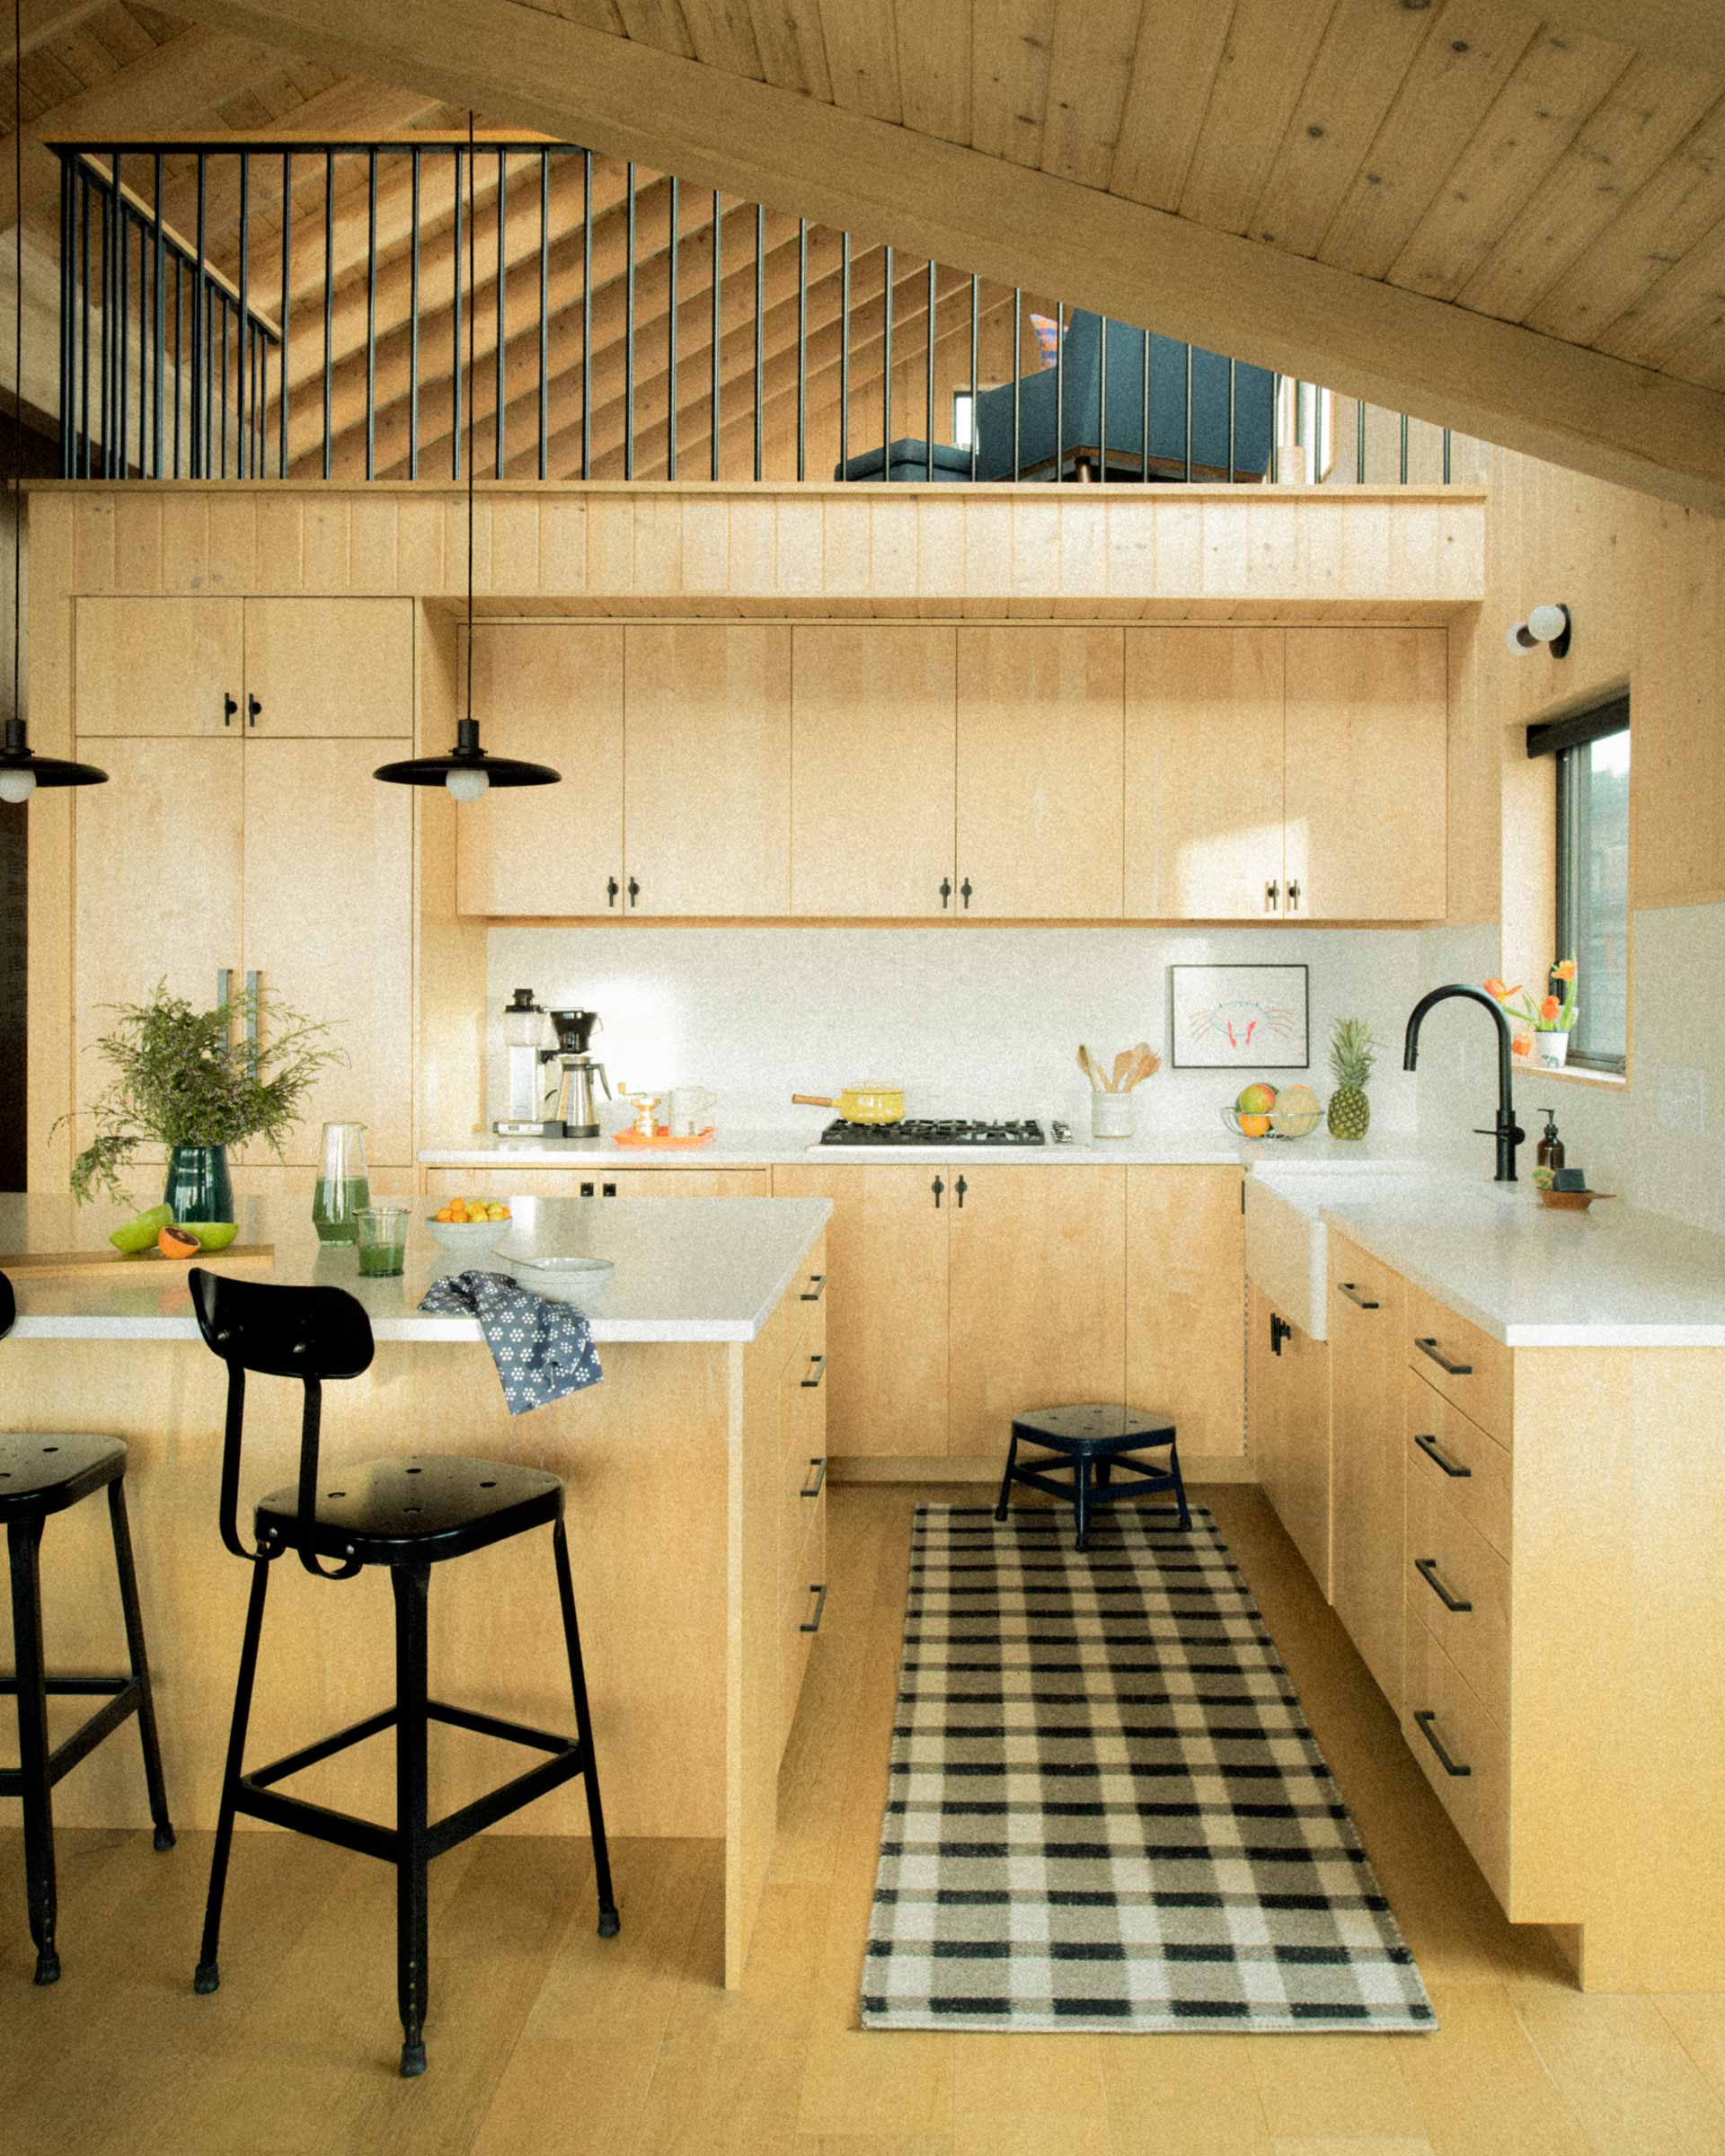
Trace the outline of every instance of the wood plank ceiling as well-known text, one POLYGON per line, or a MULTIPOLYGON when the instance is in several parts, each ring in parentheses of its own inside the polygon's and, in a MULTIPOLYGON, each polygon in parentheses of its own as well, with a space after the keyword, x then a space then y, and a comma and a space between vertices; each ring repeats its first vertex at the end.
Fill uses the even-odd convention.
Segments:
MULTIPOLYGON (((1154 324, 1272 365, 1335 353, 1322 378, 1476 432, 1712 508, 1725 506, 1725 77, 1693 64, 1712 0, 1552 0, 1548 15, 1482 0, 402 0, 387 10, 353 9, 349 0, 181 0, 195 26, 132 5, 26 0, 25 112, 33 137, 140 123, 172 128, 398 127, 449 117, 451 94, 481 99, 491 122, 545 127, 626 155, 676 149, 663 163, 703 185, 762 195, 783 217, 844 210, 854 228, 921 253, 960 228, 975 245, 938 250, 960 269, 985 271, 996 313, 1006 277, 1045 285, 1065 216, 1074 298, 1107 305, 1133 287, 1159 300, 1154 324), (1153 283, 1150 266, 1178 261, 1192 273, 1153 283)), ((32 163, 27 203, 51 216, 53 176, 32 163)))

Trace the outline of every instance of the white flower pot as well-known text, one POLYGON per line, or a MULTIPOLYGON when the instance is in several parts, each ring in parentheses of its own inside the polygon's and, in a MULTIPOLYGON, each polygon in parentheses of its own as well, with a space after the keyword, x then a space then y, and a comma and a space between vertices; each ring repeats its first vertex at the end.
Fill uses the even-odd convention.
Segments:
POLYGON ((1557 1070, 1565 1067, 1570 1034, 1566 1030, 1536 1030, 1534 1035, 1534 1060, 1538 1069, 1557 1070))
POLYGON ((1135 1133, 1135 1103, 1130 1092, 1117 1093, 1102 1091, 1092 1093, 1092 1131, 1094 1138, 1130 1138, 1135 1133))

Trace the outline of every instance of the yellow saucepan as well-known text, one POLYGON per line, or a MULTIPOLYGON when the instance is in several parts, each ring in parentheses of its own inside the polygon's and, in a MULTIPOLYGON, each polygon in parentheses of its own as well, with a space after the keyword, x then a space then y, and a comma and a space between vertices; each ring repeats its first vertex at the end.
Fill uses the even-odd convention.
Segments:
POLYGON ((875 1125, 894 1123, 904 1119, 904 1094, 901 1087, 879 1082, 868 1082, 844 1087, 837 1098, 794 1094, 791 1097, 795 1103, 835 1108, 842 1120, 858 1124, 875 1125))

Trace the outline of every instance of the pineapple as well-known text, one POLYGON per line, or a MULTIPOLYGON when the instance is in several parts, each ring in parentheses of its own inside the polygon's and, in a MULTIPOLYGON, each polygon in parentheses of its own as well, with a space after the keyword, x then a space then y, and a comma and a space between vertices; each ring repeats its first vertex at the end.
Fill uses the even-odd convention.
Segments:
POLYGON ((1369 1123, 1369 1103, 1365 1089, 1373 1066, 1376 1044, 1367 1022, 1354 1018, 1337 1021, 1331 1051, 1331 1066, 1338 1086, 1328 1105, 1327 1125, 1330 1135, 1337 1139, 1358 1140, 1366 1136, 1369 1123))

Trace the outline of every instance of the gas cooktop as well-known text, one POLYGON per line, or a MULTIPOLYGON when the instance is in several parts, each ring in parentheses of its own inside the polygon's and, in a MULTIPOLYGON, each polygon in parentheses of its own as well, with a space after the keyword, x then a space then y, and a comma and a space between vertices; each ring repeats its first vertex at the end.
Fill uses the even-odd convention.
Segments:
POLYGON ((856 1124, 836 1118, 824 1128, 819 1143, 824 1145, 1032 1146, 1047 1143, 1041 1124, 1037 1119, 985 1120, 909 1118, 889 1124, 856 1124))

